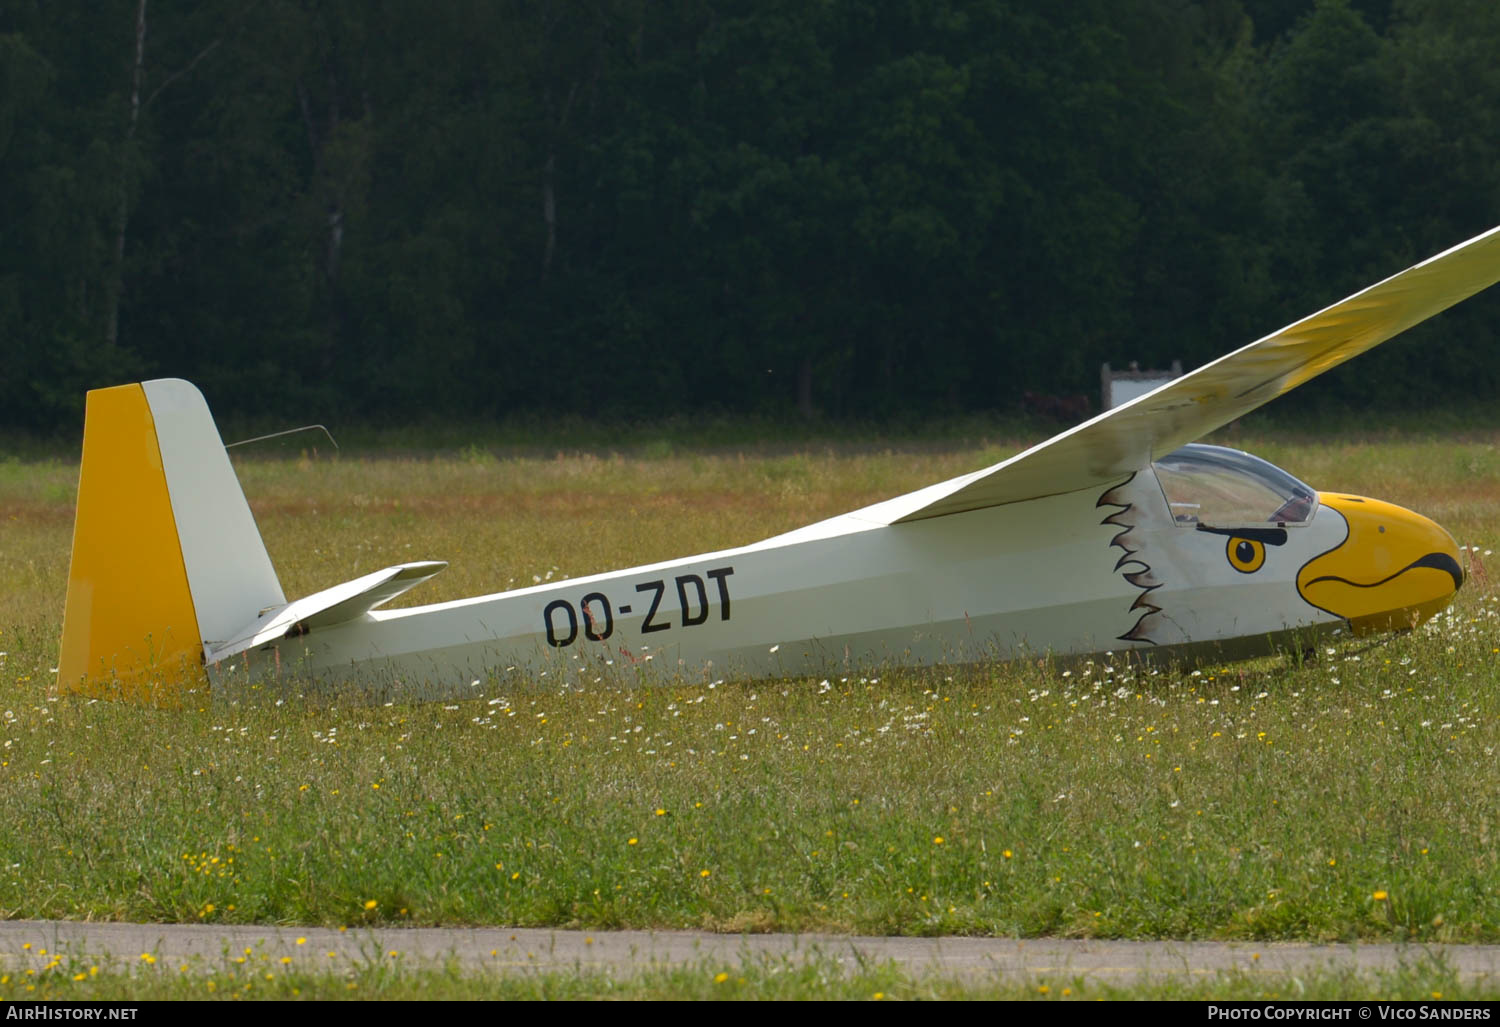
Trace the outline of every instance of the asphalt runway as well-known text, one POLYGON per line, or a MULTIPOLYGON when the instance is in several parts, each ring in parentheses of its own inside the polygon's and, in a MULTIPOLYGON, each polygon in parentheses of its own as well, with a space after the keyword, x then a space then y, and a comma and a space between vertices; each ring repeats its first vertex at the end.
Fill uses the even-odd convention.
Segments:
POLYGON ((605 971, 617 974, 669 966, 792 960, 832 958, 847 968, 894 962, 911 973, 936 973, 944 976, 1109 981, 1230 973, 1287 975, 1319 971, 1384 971, 1433 965, 1435 960, 1464 980, 1500 980, 1500 946, 1185 942, 944 937, 932 938, 765 934, 734 935, 692 931, 584 931, 508 928, 287 928, 248 926, 94 923, 71 921, 0 921, 0 970, 39 968, 60 954, 84 955, 120 966, 134 965, 146 952, 163 965, 215 966, 242 956, 334 968, 371 960, 402 960, 406 965, 455 963, 473 972, 605 971))

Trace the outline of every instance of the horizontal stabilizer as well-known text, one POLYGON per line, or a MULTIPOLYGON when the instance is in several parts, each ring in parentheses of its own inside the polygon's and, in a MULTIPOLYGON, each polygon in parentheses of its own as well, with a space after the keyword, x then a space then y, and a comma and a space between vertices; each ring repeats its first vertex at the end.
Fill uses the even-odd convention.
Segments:
POLYGON ((329 588, 282 606, 269 608, 225 642, 206 644, 205 660, 212 664, 273 641, 360 618, 373 609, 429 579, 448 566, 445 561, 422 561, 395 565, 329 588))

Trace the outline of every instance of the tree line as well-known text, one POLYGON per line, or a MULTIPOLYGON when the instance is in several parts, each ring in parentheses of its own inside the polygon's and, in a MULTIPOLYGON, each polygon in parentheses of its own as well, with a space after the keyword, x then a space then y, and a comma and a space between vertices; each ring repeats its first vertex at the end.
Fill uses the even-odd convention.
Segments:
MULTIPOLYGON (((213 0, 177 6, 138 0, 10 0, 0 8, 0 424, 44 431, 75 424, 85 388, 158 376, 189 377, 220 412, 387 418, 555 413, 605 417, 722 411, 860 418, 1016 407, 1022 395, 1093 391, 1101 362, 1196 366, 1500 221, 1500 6, 1486 0, 496 0, 213 0)), ((1328 402, 1422 404, 1494 396, 1500 300, 1480 298, 1339 372, 1320 386, 1328 402)))

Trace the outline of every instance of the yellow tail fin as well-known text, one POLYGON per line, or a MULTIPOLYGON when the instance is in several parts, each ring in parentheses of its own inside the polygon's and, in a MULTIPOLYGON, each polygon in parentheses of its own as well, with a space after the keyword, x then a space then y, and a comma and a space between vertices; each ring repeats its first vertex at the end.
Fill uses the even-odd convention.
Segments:
POLYGON ((66 691, 139 701, 176 702, 185 690, 206 684, 201 641, 150 405, 140 383, 89 392, 87 399, 82 463, 59 668, 59 686, 66 691))

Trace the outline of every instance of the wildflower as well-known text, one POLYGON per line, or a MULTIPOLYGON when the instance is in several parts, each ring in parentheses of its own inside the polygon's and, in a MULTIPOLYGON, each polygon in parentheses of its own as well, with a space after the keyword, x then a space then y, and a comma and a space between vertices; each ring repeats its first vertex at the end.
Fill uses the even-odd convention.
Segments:
POLYGON ((370 911, 374 910, 378 904, 377 900, 370 899, 366 901, 363 906, 364 910, 370 911))
POLYGON ((699 874, 700 878, 706 878, 710 876, 710 870, 706 869, 702 869, 699 874))
POLYGON ((654 811, 654 815, 660 817, 666 815, 666 810, 663 808, 658 808, 654 811))
POLYGON ((634 846, 638 844, 638 838, 632 837, 627 840, 627 845, 634 846))
POLYGON ((1009 859, 1013 858, 1013 854, 1011 850, 1007 849, 1003 851, 1003 858, 1009 859))
POLYGON ((1376 890, 1371 897, 1376 901, 1385 901, 1388 897, 1388 893, 1384 890, 1376 890))
POLYGON ((726 972, 721 972, 714 977, 715 983, 721 984, 727 981, 729 976, 726 972))
POLYGON ((156 958, 150 953, 142 953, 140 957, 142 961, 146 962, 149 965, 154 965, 156 962, 156 958))
POLYGON ((941 836, 935 836, 933 840, 933 844, 938 845, 944 844, 944 838, 941 836))
POLYGON ((305 937, 299 937, 295 940, 295 944, 299 946, 303 945, 307 942, 305 937))

